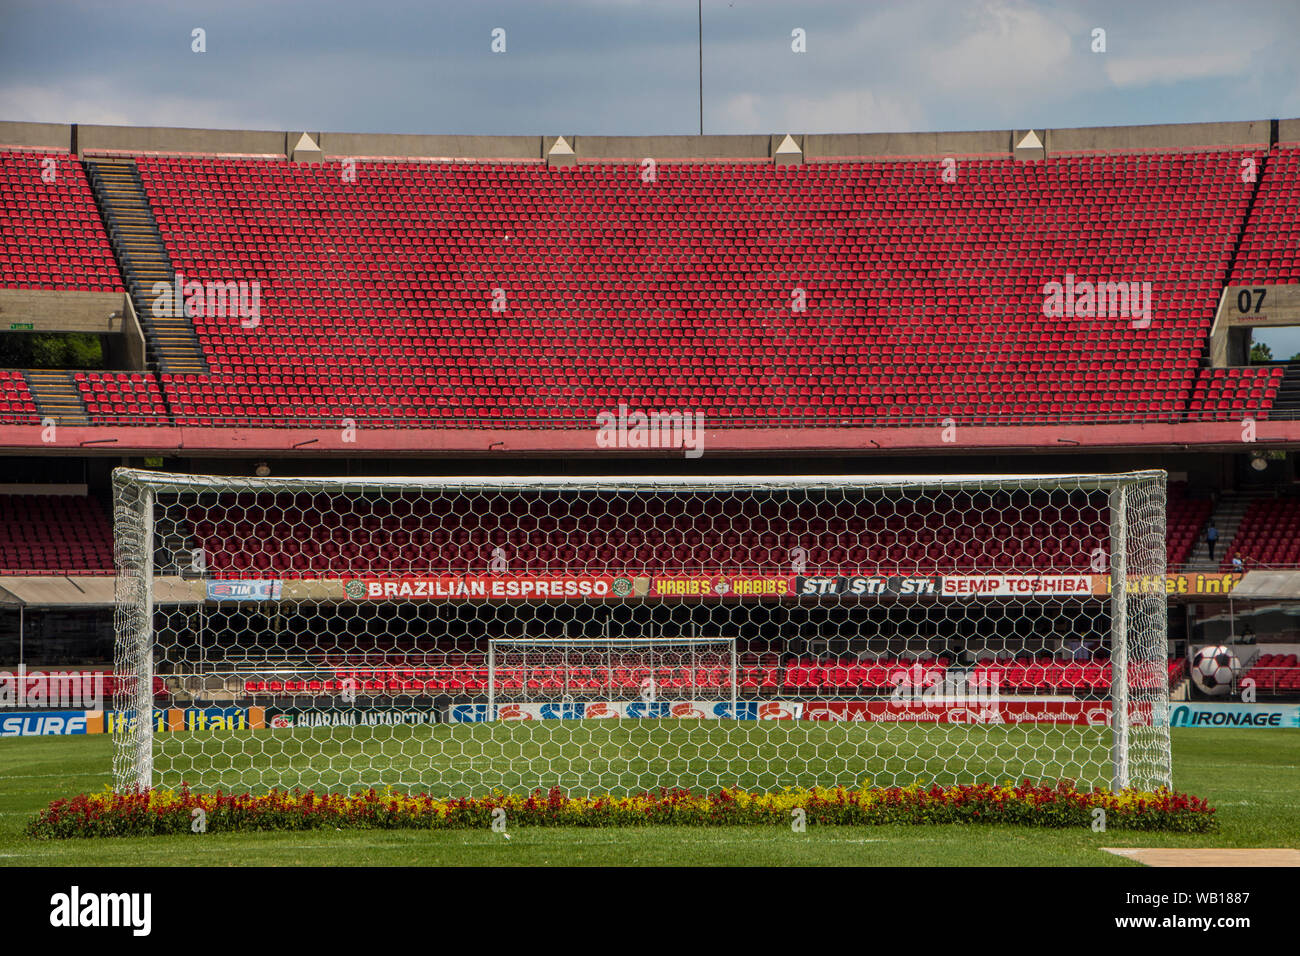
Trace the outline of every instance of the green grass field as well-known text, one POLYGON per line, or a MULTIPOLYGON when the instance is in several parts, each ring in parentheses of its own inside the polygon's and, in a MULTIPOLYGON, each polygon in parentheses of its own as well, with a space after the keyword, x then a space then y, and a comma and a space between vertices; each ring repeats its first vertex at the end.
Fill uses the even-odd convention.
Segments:
POLYGON ((911 723, 646 719, 514 721, 405 726, 297 728, 275 731, 201 731, 159 735, 154 761, 157 785, 174 787, 266 789, 273 786, 344 790, 384 785, 448 796, 474 796, 496 789, 513 792, 557 786, 570 793, 627 794, 655 788, 666 779, 701 792, 728 786, 757 791, 796 786, 900 785, 922 780, 946 785, 977 780, 997 782, 1020 775, 1039 780, 1075 779, 1081 786, 1105 785, 1110 774, 1109 729, 1039 724, 965 726, 911 723))
POLYGON ((21 835, 25 821, 54 798, 101 789, 109 782, 110 737, 18 738, 0 741, 0 863, 11 866, 110 865, 780 865, 1137 865, 1100 850, 1103 846, 1248 847, 1300 847, 1300 734, 1292 730, 1175 730, 1173 734, 1176 788, 1208 798, 1219 810, 1221 832, 1207 836, 1085 831, 1045 831, 995 826, 811 828, 801 835, 782 829, 514 829, 509 842, 494 832, 313 832, 289 835, 255 834, 37 842, 21 835))

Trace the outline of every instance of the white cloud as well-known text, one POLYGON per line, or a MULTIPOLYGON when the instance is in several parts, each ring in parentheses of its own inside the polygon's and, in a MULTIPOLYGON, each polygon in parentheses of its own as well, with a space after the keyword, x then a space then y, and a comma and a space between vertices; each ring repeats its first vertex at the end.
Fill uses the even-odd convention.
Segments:
POLYGON ((1128 87, 1175 83, 1192 80, 1243 75, 1251 69, 1256 51, 1248 48, 1242 49, 1234 43, 1234 48, 1216 52, 1194 51, 1175 55, 1116 58, 1106 61, 1106 76, 1117 86, 1128 87))
POLYGON ((762 131, 808 133, 855 131, 903 131, 922 128, 924 124, 923 111, 918 103, 902 96, 859 89, 846 89, 820 96, 793 94, 766 95, 751 93, 736 94, 727 98, 719 114, 711 119, 706 108, 706 126, 717 132, 747 132, 762 131))
MULTIPOLYGON (((980 96, 991 97, 1007 94, 1041 96, 1045 89, 1061 89, 1077 77, 1078 71, 1070 69, 1072 32, 1082 28, 1059 19, 1052 19, 1024 4, 990 0, 949 26, 946 32, 960 30, 954 42, 921 43, 917 77, 941 94, 978 92, 980 96)), ((927 34, 923 27, 914 35, 923 39, 927 34)))

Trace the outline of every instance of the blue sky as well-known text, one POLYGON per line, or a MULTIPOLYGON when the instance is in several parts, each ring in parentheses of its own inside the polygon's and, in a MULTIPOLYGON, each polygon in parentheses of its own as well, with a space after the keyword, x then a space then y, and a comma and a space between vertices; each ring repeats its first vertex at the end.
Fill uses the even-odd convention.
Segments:
MULTIPOLYGON (((699 128, 696 0, 484 0, 136 2, 129 0, 0 0, 0 119, 40 121, 386 132, 635 134, 693 133, 699 128), (206 30, 207 52, 191 52, 191 30, 206 30), (506 52, 491 52, 492 32, 506 30, 506 52)), ((772 0, 706 0, 703 4, 705 129, 715 133, 887 131, 1135 124, 1300 116, 1300 4, 1294 0, 1030 2, 1026 0, 907 0, 903 2, 776 2, 772 0), (807 53, 791 51, 791 30, 806 31, 807 53), (1092 53, 1092 30, 1106 30, 1106 53, 1092 53)))

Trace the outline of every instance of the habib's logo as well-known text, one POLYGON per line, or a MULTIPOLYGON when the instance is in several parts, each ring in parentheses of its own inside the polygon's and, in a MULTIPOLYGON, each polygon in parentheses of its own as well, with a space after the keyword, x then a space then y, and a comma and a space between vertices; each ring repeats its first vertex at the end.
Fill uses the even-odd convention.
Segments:
POLYGON ((534 720, 533 715, 525 711, 520 704, 506 704, 498 707, 497 712, 497 716, 499 720, 534 720))
POLYGON ((758 720, 787 720, 795 718, 795 713, 791 708, 780 702, 773 701, 760 703, 757 713, 758 720))
POLYGON ((599 719, 618 718, 619 714, 610 704, 602 702, 587 704, 584 716, 587 718, 599 719))
POLYGON ((672 717, 681 718, 691 718, 700 719, 704 718, 706 714, 689 702, 680 702, 672 705, 670 709, 670 713, 672 717))

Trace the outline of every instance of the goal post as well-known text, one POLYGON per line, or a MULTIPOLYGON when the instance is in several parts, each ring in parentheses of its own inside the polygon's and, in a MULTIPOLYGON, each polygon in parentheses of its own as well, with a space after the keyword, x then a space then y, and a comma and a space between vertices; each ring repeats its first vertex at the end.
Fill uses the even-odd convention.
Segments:
POLYGON ((1072 780, 1082 786, 1171 786, 1164 471, 1044 475, 850 476, 257 478, 170 474, 119 467, 114 473, 116 691, 103 728, 114 735, 114 786, 260 790, 281 787, 339 791, 379 785, 449 796, 556 786, 576 794, 629 793, 668 785, 696 789, 1072 780))

